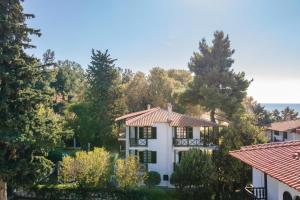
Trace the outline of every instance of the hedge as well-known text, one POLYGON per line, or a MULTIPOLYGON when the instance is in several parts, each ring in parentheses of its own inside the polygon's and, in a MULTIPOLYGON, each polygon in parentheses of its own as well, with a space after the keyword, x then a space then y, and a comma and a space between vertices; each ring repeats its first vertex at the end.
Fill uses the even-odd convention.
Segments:
POLYGON ((51 200, 55 199, 60 200, 116 200, 150 200, 155 199, 159 200, 161 199, 167 200, 176 199, 174 191, 170 190, 166 190, 161 188, 152 188, 152 189, 141 187, 141 188, 122 190, 115 188, 83 188, 73 184, 61 184, 57 185, 41 185, 34 187, 29 191, 34 194, 34 198, 31 199, 40 200, 51 200))

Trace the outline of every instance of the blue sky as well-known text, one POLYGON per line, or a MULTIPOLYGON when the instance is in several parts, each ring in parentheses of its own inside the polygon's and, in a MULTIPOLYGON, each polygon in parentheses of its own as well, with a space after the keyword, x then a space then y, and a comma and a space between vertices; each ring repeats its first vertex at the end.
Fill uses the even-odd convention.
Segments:
POLYGON ((89 62, 92 48, 102 50, 108 49, 113 57, 118 59, 118 66, 136 71, 148 72, 152 67, 175 68, 187 69, 187 64, 193 52, 198 50, 198 43, 203 37, 210 41, 215 30, 222 30, 229 35, 233 48, 237 51, 234 55, 235 62, 233 67, 235 71, 244 71, 249 79, 254 78, 253 82, 249 89, 248 93, 261 103, 300 103, 300 0, 208 0, 204 1, 194 0, 98 0, 28 0, 23 3, 25 12, 35 14, 36 18, 27 22, 31 26, 41 29, 43 35, 39 38, 33 38, 33 44, 37 45, 37 49, 28 51, 40 58, 44 51, 49 48, 55 51, 57 59, 68 59, 79 62, 85 69, 89 62))

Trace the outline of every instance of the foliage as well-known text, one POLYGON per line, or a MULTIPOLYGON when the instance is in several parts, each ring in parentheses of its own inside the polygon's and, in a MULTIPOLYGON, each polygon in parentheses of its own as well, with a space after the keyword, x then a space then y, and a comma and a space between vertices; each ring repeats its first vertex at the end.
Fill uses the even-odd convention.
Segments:
POLYGON ((143 110, 147 107, 145 106, 150 103, 149 96, 149 87, 147 79, 144 73, 140 72, 137 72, 130 81, 126 84, 124 93, 125 93, 126 100, 126 104, 130 112, 138 111, 143 110))
POLYGON ((140 183, 141 184, 146 177, 146 175, 145 171, 143 167, 135 156, 129 156, 126 160, 122 159, 120 159, 116 160, 115 167, 115 176, 118 187, 122 189, 133 188, 137 187, 140 183))
POLYGON ((295 110, 288 107, 285 108, 285 109, 281 111, 283 121, 284 120, 292 120, 297 118, 298 114, 299 113, 295 111, 295 110))
POLYGON ((274 110, 273 110, 271 114, 272 120, 273 121, 281 121, 282 120, 282 116, 281 116, 279 111, 276 109, 274 110))
POLYGON ((150 171, 149 173, 148 171, 147 177, 144 182, 147 186, 155 186, 159 184, 160 184, 161 180, 161 177, 159 173, 155 171, 150 171))
POLYGON ((0 44, 0 64, 1 68, 0 73, 0 179, 7 181, 12 184, 27 185, 28 182, 35 182, 40 180, 44 177, 49 174, 52 168, 52 163, 45 158, 48 152, 60 143, 61 131, 61 125, 56 115, 52 112, 51 97, 52 92, 49 87, 48 80, 45 75, 48 75, 47 68, 43 65, 35 58, 26 54, 25 49, 34 47, 30 42, 30 36, 41 36, 40 31, 28 27, 24 20, 35 17, 32 14, 23 14, 23 9, 19 0, 5 0, 1 2, 0 11, 0 33, 1 37, 0 44))
POLYGON ((174 184, 177 189, 181 192, 185 192, 194 193, 193 196, 198 195, 203 197, 206 196, 210 196, 212 192, 211 188, 212 183, 216 180, 215 167, 212 161, 211 153, 197 149, 191 149, 185 153, 179 164, 176 166, 174 171, 171 177, 171 183, 174 184))
POLYGON ((61 169, 59 175, 59 179, 65 183, 77 183, 83 186, 104 186, 108 184, 111 166, 110 159, 110 154, 105 149, 101 148, 96 148, 92 151, 88 152, 82 151, 76 152, 75 157, 68 156, 64 157, 61 165, 61 169))
POLYGON ((75 184, 60 184, 56 185, 38 185, 30 190, 35 193, 39 197, 46 200, 49 199, 59 199, 70 198, 70 195, 74 200, 89 199, 104 199, 127 200, 138 200, 142 199, 147 200, 174 200, 179 199, 177 194, 172 190, 165 189, 161 188, 142 188, 144 187, 139 188, 123 190, 115 188, 100 188, 96 187, 88 188, 87 187, 83 188, 75 184))
MULTIPOLYGON (((92 138, 89 142, 93 145, 102 146, 109 148, 116 143, 116 139, 117 135, 116 131, 115 122, 114 123, 115 118, 123 114, 125 110, 125 105, 124 96, 122 92, 120 69, 116 67, 114 63, 116 60, 111 58, 107 50, 104 53, 100 51, 96 50, 92 50, 91 62, 87 70, 87 81, 88 85, 87 94, 87 99, 85 103, 83 108, 88 111, 89 129, 86 129, 85 132, 79 132, 79 134, 92 136, 92 138)), ((83 117, 85 121, 86 116, 76 115, 76 119, 77 117, 80 122, 82 117, 83 117)))
POLYGON ((246 165, 231 157, 228 153, 230 150, 234 150, 238 149, 242 146, 264 143, 267 142, 267 139, 262 128, 257 127, 255 124, 255 120, 253 116, 243 112, 239 112, 234 115, 232 120, 229 126, 222 129, 221 133, 219 150, 215 152, 214 157, 214 162, 217 167, 217 172, 218 176, 216 190, 220 196, 224 199, 231 199, 232 191, 238 188, 239 189, 245 186, 250 181, 249 177, 251 177, 251 169, 246 165))
POLYGON ((263 126, 272 122, 273 122, 272 115, 270 112, 265 109, 265 107, 255 101, 254 100, 252 97, 246 97, 244 100, 244 107, 247 113, 253 116, 254 122, 255 120, 254 124, 259 126, 263 126))
POLYGON ((249 81, 245 79, 245 73, 235 73, 232 69, 232 65, 234 61, 232 58, 234 51, 230 47, 230 41, 227 35, 225 38, 223 31, 216 31, 214 34, 214 39, 212 42, 212 46, 209 46, 204 38, 199 44, 199 53, 195 52, 191 58, 189 64, 189 68, 191 72, 195 73, 194 79, 187 90, 183 98, 187 102, 197 105, 199 104, 203 106, 208 110, 211 111, 211 120, 215 122, 215 111, 219 109, 227 114, 229 118, 240 108, 242 100, 246 95, 246 91, 250 83, 249 81))

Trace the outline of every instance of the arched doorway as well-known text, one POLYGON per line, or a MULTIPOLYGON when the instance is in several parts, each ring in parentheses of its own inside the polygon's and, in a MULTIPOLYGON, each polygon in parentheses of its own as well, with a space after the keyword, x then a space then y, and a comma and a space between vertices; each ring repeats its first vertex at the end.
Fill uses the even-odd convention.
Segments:
POLYGON ((296 196, 294 200, 300 200, 300 197, 298 196, 296 196))
POLYGON ((283 200, 293 200, 291 194, 289 192, 285 191, 283 194, 283 200))

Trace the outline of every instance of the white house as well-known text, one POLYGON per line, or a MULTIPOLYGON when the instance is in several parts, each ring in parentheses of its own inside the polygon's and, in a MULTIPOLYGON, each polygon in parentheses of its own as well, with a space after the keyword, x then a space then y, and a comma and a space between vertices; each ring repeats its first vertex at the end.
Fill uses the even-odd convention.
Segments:
POLYGON ((290 141, 286 142, 280 142, 257 145, 242 147, 240 150, 232 151, 229 154, 234 157, 251 166, 252 166, 252 185, 245 187, 251 199, 259 200, 300 200, 300 141, 290 141))
POLYGON ((300 140, 300 119, 294 119, 296 120, 291 120, 275 122, 268 125, 263 128, 265 128, 265 132, 270 142, 287 141, 296 140, 300 140))
POLYGON ((216 147, 214 144, 216 139, 215 134, 214 127, 216 124, 209 121, 180 114, 172 111, 172 107, 169 103, 167 110, 157 107, 137 112, 127 114, 116 119, 119 123, 120 131, 123 138, 119 138, 122 148, 125 152, 126 157, 131 154, 138 156, 140 162, 144 164, 149 171, 157 171, 161 176, 161 186, 171 186, 170 181, 170 177, 173 172, 174 164, 179 162, 185 151, 189 150, 191 148, 199 148, 208 150, 212 150, 216 147))

